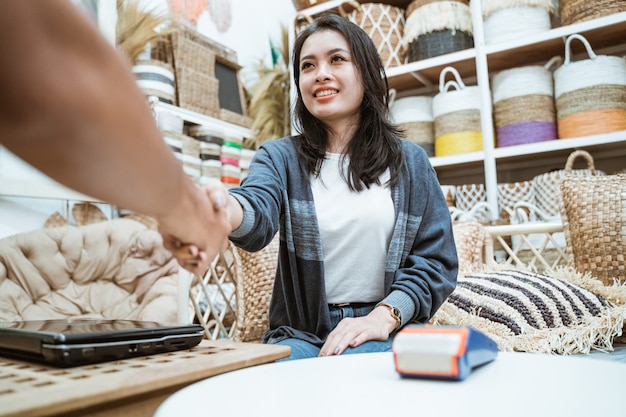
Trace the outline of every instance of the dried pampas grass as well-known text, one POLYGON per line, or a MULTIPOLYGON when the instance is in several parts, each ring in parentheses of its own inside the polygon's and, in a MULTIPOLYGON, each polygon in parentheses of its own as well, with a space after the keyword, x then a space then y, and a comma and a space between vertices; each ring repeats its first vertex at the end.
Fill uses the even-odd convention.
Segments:
POLYGON ((134 0, 117 0, 117 8, 118 18, 116 28, 116 43, 118 47, 128 58, 132 64, 136 63, 141 54, 148 48, 164 38, 172 32, 172 28, 169 15, 157 13, 154 9, 146 10, 140 7, 138 1, 134 0))
POLYGON ((254 133, 253 137, 245 140, 244 146, 254 150, 258 149, 263 142, 284 137, 290 133, 290 100, 289 96, 290 82, 290 77, 287 65, 289 61, 289 47, 288 32, 286 28, 282 26, 282 45, 272 48, 273 58, 273 68, 267 68, 261 63, 258 68, 259 80, 250 90, 251 96, 249 111, 253 121, 251 129, 254 133))

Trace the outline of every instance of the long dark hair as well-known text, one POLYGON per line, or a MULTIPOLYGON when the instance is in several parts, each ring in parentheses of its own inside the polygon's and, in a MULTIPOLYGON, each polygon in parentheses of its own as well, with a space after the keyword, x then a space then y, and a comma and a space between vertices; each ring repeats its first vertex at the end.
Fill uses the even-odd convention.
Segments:
POLYGON ((298 135, 296 142, 301 160, 310 174, 318 175, 324 158, 328 142, 328 132, 323 123, 312 115, 304 105, 299 87, 301 50, 308 37, 317 32, 325 30, 333 30, 341 34, 348 42, 353 62, 361 76, 364 94, 360 110, 360 123, 354 135, 349 142, 346 154, 351 156, 346 180, 351 190, 360 191, 374 184, 380 184, 379 178, 388 167, 390 171, 389 186, 397 183, 402 164, 401 132, 390 122, 388 102, 388 83, 384 68, 376 47, 369 35, 358 26, 345 18, 335 14, 326 14, 317 18, 299 33, 294 43, 292 59, 293 73, 297 94, 297 99, 294 106, 294 125, 298 135))

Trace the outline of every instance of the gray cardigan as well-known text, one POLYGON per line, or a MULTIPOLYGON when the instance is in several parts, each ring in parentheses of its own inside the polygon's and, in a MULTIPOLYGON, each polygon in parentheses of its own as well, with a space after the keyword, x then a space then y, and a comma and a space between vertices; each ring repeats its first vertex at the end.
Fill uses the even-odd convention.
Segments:
MULTIPOLYGON (((299 163, 293 137, 265 142, 256 153, 250 165, 249 173, 240 186, 228 190, 243 206, 243 222, 229 237, 234 244, 248 251, 258 251, 268 244, 280 229, 279 260, 269 313, 270 329, 263 335, 263 342, 275 341, 290 337, 296 337, 321 346, 331 330, 325 292, 322 249, 313 198, 308 175, 299 163)), ((428 321, 455 288, 458 269, 458 261, 449 211, 435 173, 424 150, 416 144, 403 140, 404 165, 398 184, 391 189, 396 218, 385 267, 385 302, 398 307, 401 312, 402 324, 428 321)))

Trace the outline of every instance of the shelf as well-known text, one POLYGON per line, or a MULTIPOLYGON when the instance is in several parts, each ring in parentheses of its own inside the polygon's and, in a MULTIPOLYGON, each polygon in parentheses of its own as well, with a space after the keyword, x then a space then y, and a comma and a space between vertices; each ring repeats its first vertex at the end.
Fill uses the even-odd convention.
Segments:
POLYGON ((208 125, 220 128, 226 135, 230 134, 244 138, 251 138, 253 135, 251 130, 245 127, 236 125, 219 119, 162 102, 155 98, 154 100, 150 100, 155 111, 166 111, 177 115, 187 122, 199 125, 208 125))
MULTIPOLYGON (((486 45, 485 50, 490 71, 497 71, 536 63, 543 64, 554 56, 564 56, 565 38, 572 34, 577 33, 583 35, 590 43, 596 53, 601 50, 626 41, 626 12, 603 17, 593 20, 555 28, 545 32, 510 41, 486 45)), ((582 53, 587 54, 584 48, 580 42, 572 42, 572 54, 582 53)))

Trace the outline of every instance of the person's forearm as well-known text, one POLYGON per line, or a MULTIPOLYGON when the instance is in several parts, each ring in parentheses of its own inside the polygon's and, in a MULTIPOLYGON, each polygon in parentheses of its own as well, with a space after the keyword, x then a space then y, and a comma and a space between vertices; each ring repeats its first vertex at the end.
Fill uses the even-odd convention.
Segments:
POLYGON ((0 18, 0 51, 22 65, 4 65, 0 67, 0 82, 2 93, 0 108, 0 131, 2 143, 14 153, 59 182, 85 194, 122 207, 158 217, 179 209, 179 205, 194 204, 189 194, 191 182, 181 169, 179 163, 162 139, 144 96, 137 87, 129 65, 86 18, 68 1, 47 0, 42 2, 22 1, 6 2, 0 18))

